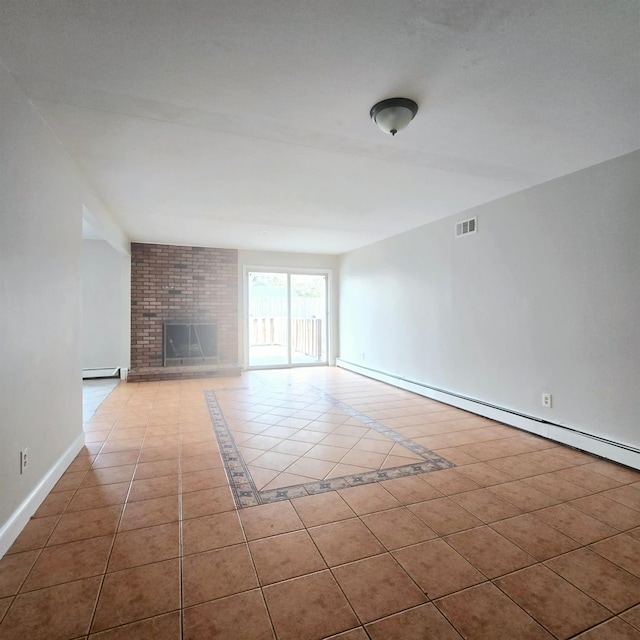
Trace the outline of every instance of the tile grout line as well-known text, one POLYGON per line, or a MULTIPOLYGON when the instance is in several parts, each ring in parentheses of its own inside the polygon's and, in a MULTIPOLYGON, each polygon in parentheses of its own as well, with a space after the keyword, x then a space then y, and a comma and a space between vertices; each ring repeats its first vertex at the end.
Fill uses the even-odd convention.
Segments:
MULTIPOLYGON (((498 576, 492 579, 484 580, 486 581, 480 584, 485 584, 490 581, 495 586, 503 593, 509 597, 495 582, 496 581, 505 576, 520 572, 533 567, 542 565, 549 569, 558 576, 562 579, 566 581, 588 597, 592 599, 591 596, 575 585, 552 569, 551 567, 547 567, 544 563, 548 560, 570 554, 574 551, 577 551, 581 549, 589 548, 589 545, 594 544, 596 542, 588 543, 581 543, 578 541, 574 541, 580 544, 578 548, 552 557, 546 560, 538 560, 534 564, 527 567, 521 568, 503 575, 504 576, 498 576)), ((128 498, 130 494, 134 480, 135 474, 135 470, 140 462, 140 457, 143 445, 141 443, 138 458, 134 470, 134 475, 129 482, 129 486, 127 496, 123 505, 123 511, 121 511, 119 523, 121 522, 123 514, 124 509, 128 503, 128 498)), ((182 559, 184 555, 182 547, 182 524, 183 522, 182 517, 181 508, 180 506, 179 517, 179 521, 180 525, 179 529, 180 535, 180 548, 179 546, 181 563, 180 564, 181 570, 180 577, 181 591, 182 589, 182 559)), ((506 480, 493 485, 489 485, 485 486, 480 485, 480 489, 485 489, 491 492, 492 487, 499 486, 502 484, 506 484, 511 482, 524 480, 526 477, 524 478, 514 478, 511 480, 506 480)), ((630 528, 626 528, 622 530, 618 530, 615 534, 608 536, 601 540, 608 540, 619 536, 628 534, 631 530, 636 528, 635 526, 630 528)), ((458 504, 452 496, 460 495, 469 492, 468 491, 461 492, 445 495, 444 497, 448 498, 462 509, 474 515, 473 513, 461 505, 458 504)), ((180 504, 181 506, 182 494, 181 474, 182 464, 182 460, 180 454, 179 456, 179 475, 180 481, 179 488, 179 496, 180 504)), ((243 534, 245 538, 249 552, 250 556, 252 560, 254 571, 257 576, 257 571, 255 565, 253 561, 253 556, 250 549, 248 541, 246 539, 246 532, 244 532, 244 528, 242 524, 242 520, 240 519, 241 526, 243 527, 243 534)), ((491 526, 497 522, 500 522, 504 520, 508 520, 511 518, 502 518, 502 520, 498 520, 491 522, 484 522, 478 527, 485 526, 490 528, 494 531, 497 531, 491 526)), ((109 556, 103 577, 103 583, 106 576, 107 572, 106 568, 108 568, 108 561, 110 560, 112 551, 113 551, 113 547, 118 530, 116 528, 116 534, 114 534, 114 542, 112 542, 111 548, 109 556)), ((627 609, 619 614, 613 613, 613 617, 607 618, 607 621, 619 617, 623 613, 631 609, 635 608, 636 605, 632 605, 629 609, 627 609)), ((600 495, 609 490, 607 489, 602 489, 595 492, 590 492, 587 496, 591 496, 600 495)), ((551 523, 545 523, 549 526, 570 538, 576 540, 570 536, 566 533, 565 533, 551 523)), ((628 486, 636 483, 633 481, 623 482, 616 480, 619 484, 618 485, 619 487, 628 486)), ((67 505, 68 506, 74 498, 77 492, 80 488, 80 485, 74 489, 71 497, 67 505)), ((581 513, 585 515, 593 518, 601 522, 604 522, 595 517, 590 514, 579 509, 576 509, 581 513)), ((579 468, 583 464, 574 463, 569 466, 565 469, 579 468)), ((568 504, 566 505, 572 506, 570 504, 571 500, 564 500, 559 502, 557 506, 563 505, 568 504)), ((537 512, 550 507, 543 507, 538 509, 534 512, 527 512, 519 515, 525 515, 529 513, 534 514, 537 512)), ((182 431, 180 437, 179 450, 179 455, 182 449, 183 444, 182 441, 182 431)), ((502 499, 512 504, 517 507, 514 503, 507 498, 503 498, 501 495, 495 494, 502 499)), ((474 564, 467 560, 473 566, 486 578, 486 574, 479 569, 474 564)), ((362 515, 356 514, 356 517, 367 527, 366 523, 362 519, 362 515)), ((467 589, 464 589, 453 592, 451 594, 447 594, 447 596, 443 596, 440 599, 466 590, 467 589)), ((448 544, 446 539, 444 535, 438 535, 436 539, 443 539, 444 542, 448 544)), ((263 602, 264 600, 264 595, 263 588, 260 583, 258 579, 258 585, 261 590, 262 594, 263 602)), ((615 562, 604 558, 608 561, 626 571, 626 570, 615 562)), ((148 423, 145 428, 146 432, 144 437, 146 438, 150 427, 148 423)), ((102 442, 100 452, 108 440, 109 436, 102 442)), ((635 510, 631 507, 629 507, 623 503, 618 503, 617 501, 613 500, 617 504, 624 506, 630 509, 635 510)), ((184 608, 182 595, 181 596, 181 617, 182 615, 182 611, 184 608)), ((458 551, 449 545, 448 546, 453 549, 453 551, 459 555, 464 558, 458 551)), ((507 540, 519 548, 521 548, 519 545, 507 538, 507 540)), ((308 527, 302 522, 304 530, 308 533, 308 527)), ((52 532, 49 536, 48 540, 56 529, 59 523, 57 523, 52 532)), ((90 469, 85 471, 82 482, 89 472, 90 469)), ((393 553, 387 549, 384 553, 387 553, 393 557, 393 553)), ((239 510, 237 508, 233 511, 238 515, 239 514, 239 510)), ((115 427, 114 425, 110 430, 110 434, 114 431, 115 427)), ((548 473, 554 473, 552 472, 545 472, 537 475, 544 475, 548 473)), ((375 511, 371 513, 381 513, 385 511, 385 510, 381 511, 375 511)), ((316 545, 314 540, 311 538, 316 548, 319 552, 319 550, 316 545)), ((604 474, 597 474, 603 477, 609 477, 604 474)), ((42 552, 46 548, 46 542, 45 545, 40 551, 42 552)), ((95 605, 97 608, 97 603, 99 599, 99 594, 95 605)), ((604 620, 596 625, 593 626, 598 626, 599 624, 603 624, 604 620)), ((504 537, 500 532, 496 532, 500 536, 504 537)), ((333 573, 333 569, 329 566, 329 570, 333 573)), ((433 601, 427 596, 429 602, 435 602, 433 601)), ((403 508, 408 506, 403 503, 402 504, 403 508)), ((374 556, 366 556, 369 557, 373 557, 376 555, 382 555, 380 554, 374 554, 374 556)), ((28 576, 32 570, 33 566, 32 567, 27 575, 28 576)), ((156 390, 156 396, 159 392, 159 389, 156 390)), ((401 566, 401 567, 406 574, 406 570, 401 566)), ((516 603, 514 603, 518 606, 522 609, 522 607, 516 603)), ((408 546, 403 548, 409 547, 414 545, 406 545, 408 546)), ((347 602, 351 603, 348 598, 347 597, 347 602)), ((472 530, 477 527, 474 527, 468 530, 472 530)), ((18 596, 13 596, 14 600, 18 596)), ((94 616, 96 610, 94 606, 94 616)), ((525 611, 529 616, 533 618, 533 617, 525 611)), ((389 509, 398 508, 396 507, 392 507, 389 509)), ((103 589, 101 584, 100 591, 103 589)), ((599 473, 594 470, 593 473, 599 473)), ((545 491, 540 490, 542 494, 545 491)), ((63 513, 63 515, 66 510, 66 506, 63 513)), ((91 624, 93 623, 93 616, 91 622, 91 624)), ((506 457, 514 457, 512 456, 503 456, 506 457)), ((372 530, 372 534, 376 537, 372 530)), ((610 479, 615 480, 615 477, 610 479)), ((59 518, 63 517, 60 514, 59 518)), ((343 596, 344 594, 346 598, 346 593, 345 595, 343 591, 343 596)), ((365 515, 371 515, 369 514, 362 514, 365 515)), ((98 456, 94 456, 94 459, 98 456)), ((37 558, 34 564, 34 566, 36 561, 37 563, 37 558)), ((349 562, 344 564, 350 564, 349 562)), ((322 569, 323 572, 326 569, 322 569)), ((303 574, 306 575, 311 575, 309 574, 303 574)), ((294 579, 293 577, 289 580, 294 579)), ((468 589, 473 588, 472 586, 468 589)), ((555 504, 551 506, 556 506, 555 504)), ((518 517, 517 515, 513 517, 518 517)), ((275 535, 280 535, 279 533, 275 535)), ((419 542, 415 544, 420 544, 419 542)), ((357 562, 356 560, 352 562, 357 562)), ((302 577, 301 575, 297 577, 302 577)), ((478 586, 477 584, 473 586, 478 586)), ((395 613, 400 613, 399 611, 395 613)), ((394 613, 390 615, 395 615, 394 613)), ((149 617, 154 617, 153 615, 149 617)), ((367 559, 365 558, 360 560, 367 559)), ((422 589, 419 590, 422 592, 422 589)), ((476 489, 472 491, 476 491, 476 489)), ((292 504, 290 500, 290 504, 292 504)), ((597 551, 598 555, 600 555, 597 551)), ((8 607, 7 613, 9 609, 8 607)), ((266 600, 265 605, 266 607, 266 600)), ((408 577, 411 578, 411 576, 408 577)), ((143 440, 144 443, 144 438, 143 440)), ((525 455, 527 454, 522 454, 525 455)), ((483 462, 485 461, 480 461, 483 462)), ((585 464, 587 463, 582 463, 585 464)), ((226 469, 225 472, 226 474, 226 469)), ((532 476, 527 476, 530 477, 532 476)), ((228 481, 228 476, 227 479, 228 481)), ((552 497, 554 496, 549 496, 552 497)), ((606 497, 608 496, 603 496, 606 497)), ((295 511, 295 506, 294 509, 295 511)), ((419 516, 418 517, 420 520, 419 516)), ((603 523, 606 524, 608 523, 603 523)), ((454 532, 457 533, 459 532, 454 532)), ((598 542, 600 541, 595 541, 598 542)), ((594 551, 596 550, 591 550, 594 551)), ((600 556, 603 557, 605 556, 600 556)), ((397 564, 397 559, 396 562, 397 564)), ((268 607, 267 610, 268 612, 268 607)), ((540 625, 543 626, 545 625, 540 625)), ((182 594, 182 590, 181 593, 182 594)))
MULTIPOLYGON (((247 468, 241 453, 239 451, 236 444, 230 429, 224 417, 225 416, 215 393, 212 389, 207 394, 209 408, 217 439, 222 429, 224 430, 225 439, 229 440, 228 446, 223 446, 222 456, 226 467, 227 461, 224 452, 224 448, 236 448, 233 455, 240 459, 239 462, 242 468, 240 472, 245 474, 245 478, 250 479, 251 475, 247 468)), ((404 475, 413 475, 427 470, 418 468, 418 464, 425 464, 428 460, 424 460, 419 463, 408 465, 394 469, 373 471, 366 474, 355 474, 351 476, 345 476, 344 478, 352 478, 356 480, 353 484, 365 484, 377 481, 380 477, 381 472, 385 474, 384 479, 389 479, 388 473, 392 473, 404 475), (363 481, 356 481, 362 478, 366 475, 368 477, 363 481), (411 472, 408 471, 411 466, 411 472), (401 469, 404 471, 396 471, 401 469)), ((342 478, 337 478, 330 481, 321 480, 303 485, 294 485, 291 487, 283 487, 282 490, 276 489, 270 491, 276 492, 275 498, 268 501, 271 502, 277 501, 277 498, 286 499, 301 496, 289 496, 287 491, 283 494, 284 489, 295 490, 302 495, 308 494, 307 485, 316 485, 327 482, 339 482, 342 478)), ((386 428, 358 412, 355 413, 359 416, 364 416, 366 420, 376 424, 379 428, 384 428, 384 433, 377 429, 373 429, 384 434, 393 443, 401 443, 399 439, 410 441, 396 433, 397 438, 390 439, 387 432, 394 433, 393 431, 386 428)), ((333 398, 325 393, 326 398, 321 397, 324 392, 308 384, 304 387, 311 389, 316 396, 319 395, 328 405, 339 406, 335 404, 341 401, 329 402, 333 398)), ((250 498, 258 503, 264 503, 262 492, 257 490, 253 484, 250 493, 254 497, 250 498)), ((337 425, 334 430, 341 427, 339 426, 344 426, 345 420, 337 425)), ((327 491, 336 488, 344 488, 346 487, 327 487, 327 491)), ((349 410, 341 409, 345 414, 349 414, 349 410)), ((437 455, 425 449, 431 456, 437 455)), ((447 465, 455 466, 446 460, 447 465)), ((363 435, 357 440, 360 441, 365 436, 363 435)), ((351 408, 344 404, 344 406, 351 411, 351 408)), ((276 393, 271 388, 270 393, 276 393)), ((333 468, 334 468, 340 463, 336 463, 333 468)), ((286 400, 281 404, 287 404, 286 400)), ((252 505, 240 505, 243 506, 254 506, 252 505)), ((232 488, 235 497, 235 490, 232 488)), ((373 428, 370 424, 368 428, 373 428)), ((445 459, 438 458, 440 461, 445 459)), ((233 474, 239 472, 231 472, 233 474)), ((249 498, 249 494, 245 497, 249 498)), ((265 430, 271 427, 266 427, 265 430)), ((433 461, 429 463, 434 464, 433 461)), ((357 418, 357 416, 351 416, 357 418)), ((348 451, 345 456, 349 453, 348 451)), ((351 484, 347 482, 346 484, 351 484)))
MULTIPOLYGON (((180 421, 180 437, 178 445, 178 547, 179 561, 178 565, 179 571, 178 577, 179 581, 179 611, 180 637, 184 638, 184 611, 185 607, 184 602, 184 548, 183 544, 184 540, 183 525, 182 464, 183 445, 182 436, 183 432, 182 427, 182 421, 180 421)), ((182 405, 182 394, 183 388, 182 381, 180 383, 180 408, 182 405)))
MULTIPOLYGON (((277 635, 271 613, 267 604, 264 592, 264 586, 262 585, 251 549, 250 542, 247 535, 244 523, 239 513, 239 509, 237 505, 234 511, 239 522, 244 539, 244 543, 252 565, 254 575, 256 579, 258 589, 268 617, 273 636, 277 640, 277 635)), ((234 545, 226 545, 227 547, 234 545)))
MULTIPOLYGON (((13 599, 9 606, 0 620, 0 624, 4 618, 8 615, 10 609, 12 608, 18 597, 22 593, 22 589, 35 568, 35 566, 47 548, 51 548, 48 544, 51 538, 59 525, 62 518, 65 513, 66 509, 76 495, 80 488, 80 484, 72 490, 73 492, 69 500, 60 514, 51 514, 55 516, 57 515, 58 519, 55 525, 49 534, 43 546, 38 549, 28 549, 23 552, 33 551, 38 551, 33 563, 23 579, 20 583, 17 589, 15 594, 13 595, 13 599)), ((97 456, 95 454, 88 469, 84 470, 84 474, 83 478, 81 482, 85 479, 91 469, 93 462, 97 456)), ((41 518, 35 518, 35 513, 28 521, 37 520, 41 518)), ((25 593, 30 593, 41 589, 35 589, 35 590, 24 592, 25 593)), ((67 471, 66 469, 59 479, 58 482, 67 471)), ((47 494, 47 498, 50 496, 53 491, 51 491, 47 494)), ((79 453, 74 460, 69 466, 78 458, 79 453)), ((83 420, 83 433, 84 431, 84 426, 85 422, 83 420)), ((8 553, 4 555, 13 555, 15 554, 8 553)), ((50 585, 53 586, 59 586, 57 585, 50 585)), ((20 553, 19 551, 14 553, 20 553)), ((40 516, 43 517, 48 517, 46 516, 40 516)), ((101 449, 104 444, 101 446, 101 449)))
MULTIPOLYGON (((140 446, 127 493, 116 525, 115 530, 105 566, 104 572, 102 576, 96 599, 89 624, 87 637, 91 635, 92 629, 107 576, 109 572, 108 570, 116 540, 118 535, 131 490, 135 477, 136 472, 142 452, 142 447, 149 428, 150 412, 145 428, 145 435, 140 446)), ((158 393, 157 388, 153 398, 158 393)), ((115 422, 113 428, 115 430, 115 422)))

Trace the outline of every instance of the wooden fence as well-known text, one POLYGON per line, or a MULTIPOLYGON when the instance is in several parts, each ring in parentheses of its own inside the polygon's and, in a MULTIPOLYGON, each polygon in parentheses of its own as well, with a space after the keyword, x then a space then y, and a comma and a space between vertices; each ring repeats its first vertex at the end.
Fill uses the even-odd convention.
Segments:
MULTIPOLYGON (((291 324, 291 345, 293 351, 321 359, 323 355, 323 331, 321 318, 307 318, 293 317, 291 324)), ((251 317, 249 321, 250 346, 285 345, 287 332, 286 318, 281 316, 273 317, 251 317)))

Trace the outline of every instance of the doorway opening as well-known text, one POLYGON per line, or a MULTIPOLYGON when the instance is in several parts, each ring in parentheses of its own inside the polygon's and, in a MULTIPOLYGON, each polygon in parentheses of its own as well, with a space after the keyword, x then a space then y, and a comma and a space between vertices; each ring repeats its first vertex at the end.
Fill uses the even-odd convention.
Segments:
POLYGON ((326 365, 328 361, 327 349, 328 339, 328 273, 301 273, 293 271, 277 272, 253 269, 246 272, 247 308, 247 330, 248 368, 285 367, 307 365, 326 365))

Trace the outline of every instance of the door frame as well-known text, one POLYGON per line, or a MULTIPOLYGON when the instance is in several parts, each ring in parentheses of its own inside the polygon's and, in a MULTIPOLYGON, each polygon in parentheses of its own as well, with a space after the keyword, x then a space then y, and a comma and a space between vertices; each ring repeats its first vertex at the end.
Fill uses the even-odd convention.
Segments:
POLYGON ((331 324, 333 311, 331 303, 332 289, 332 269, 321 269, 248 265, 243 265, 242 288, 243 312, 242 326, 243 330, 243 368, 249 370, 272 369, 283 369, 303 367, 326 366, 331 362, 331 341, 332 337, 331 324), (287 294, 288 320, 287 343, 288 364, 266 365, 251 366, 249 362, 249 296, 248 275, 251 272, 287 274, 288 289, 287 294), (325 294, 326 304, 325 325, 326 357, 325 361, 316 363, 291 363, 291 294, 290 287, 291 275, 324 275, 326 279, 326 289, 325 294))

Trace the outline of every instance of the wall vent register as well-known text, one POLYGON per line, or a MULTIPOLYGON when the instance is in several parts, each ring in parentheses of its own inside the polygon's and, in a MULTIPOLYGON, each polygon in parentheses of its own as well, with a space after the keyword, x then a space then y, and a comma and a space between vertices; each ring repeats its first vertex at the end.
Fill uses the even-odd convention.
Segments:
POLYGON ((477 216, 469 219, 456 223, 455 228, 455 236, 460 237, 465 235, 472 234, 477 232, 477 216))
POLYGON ((164 323, 164 356, 163 360, 164 366, 201 365, 219 364, 217 337, 217 327, 215 323, 164 323))

